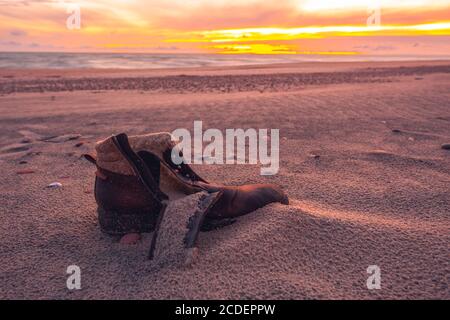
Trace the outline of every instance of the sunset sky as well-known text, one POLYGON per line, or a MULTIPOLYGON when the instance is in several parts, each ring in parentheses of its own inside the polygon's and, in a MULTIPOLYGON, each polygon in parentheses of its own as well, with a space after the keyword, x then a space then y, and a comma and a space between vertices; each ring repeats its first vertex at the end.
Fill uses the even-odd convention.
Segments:
POLYGON ((169 53, 238 53, 335 54, 387 54, 448 55, 450 51, 450 0, 244 0, 86 0, 70 1, 48 0, 0 0, 0 51, 53 51, 76 52, 146 52, 169 53), (71 4, 77 4, 81 10, 81 29, 69 30, 66 26, 66 20, 71 15, 67 11, 71 4), (367 26, 367 20, 379 2, 381 10, 381 26, 367 26))

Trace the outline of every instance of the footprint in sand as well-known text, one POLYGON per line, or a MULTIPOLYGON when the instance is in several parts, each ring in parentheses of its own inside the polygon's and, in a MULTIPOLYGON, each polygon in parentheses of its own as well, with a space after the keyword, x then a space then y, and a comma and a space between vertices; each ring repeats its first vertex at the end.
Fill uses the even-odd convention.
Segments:
POLYGON ((66 135, 57 136, 47 137, 40 141, 58 143, 76 140, 80 138, 82 136, 79 134, 64 134, 66 135))
POLYGON ((79 134, 74 134, 54 135, 49 136, 47 135, 42 135, 29 130, 20 130, 19 133, 23 136, 23 140, 29 141, 30 142, 34 141, 47 142, 58 143, 70 141, 79 139, 82 136, 79 134))
POLYGON ((0 153, 5 157, 13 155, 17 158, 22 158, 30 154, 31 149, 35 146, 34 142, 35 142, 42 138, 42 135, 36 133, 28 130, 19 130, 18 132, 22 137, 19 143, 15 143, 7 145, 1 148, 0 149, 0 153))
POLYGON ((21 143, 19 144, 13 144, 5 146, 1 148, 0 149, 0 153, 6 154, 15 153, 26 151, 27 151, 31 148, 30 147, 21 143))
POLYGON ((17 132, 23 136, 22 140, 26 140, 30 142, 35 141, 36 141, 42 138, 42 135, 36 133, 32 131, 26 130, 20 130, 17 132))
POLYGON ((447 136, 440 134, 433 133, 427 132, 412 131, 408 130, 402 130, 396 128, 391 130, 393 133, 407 135, 416 139, 429 139, 444 138, 448 138, 447 136))
POLYGON ((69 134, 49 136, 42 135, 29 130, 19 130, 18 133, 22 135, 19 143, 15 143, 4 146, 0 148, 0 158, 11 156, 11 155, 17 158, 26 157, 24 156, 30 155, 30 151, 38 145, 45 143, 61 143, 76 140, 82 136, 79 134, 69 134))

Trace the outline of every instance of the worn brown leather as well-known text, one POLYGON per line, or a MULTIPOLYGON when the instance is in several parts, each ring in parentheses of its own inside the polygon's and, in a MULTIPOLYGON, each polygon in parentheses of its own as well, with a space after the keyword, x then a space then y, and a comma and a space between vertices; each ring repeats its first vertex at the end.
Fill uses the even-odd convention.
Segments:
MULTIPOLYGON (((162 201, 170 200, 172 194, 163 192, 162 185, 167 183, 161 180, 171 179, 169 186, 178 184, 177 193, 191 194, 199 191, 220 192, 221 196, 207 213, 203 228, 207 230, 215 227, 232 223, 234 218, 247 214, 270 203, 277 202, 285 204, 289 203, 288 198, 279 187, 271 184, 261 184, 237 186, 227 186, 207 182, 192 170, 187 164, 175 165, 170 156, 172 151, 169 146, 160 156, 147 150, 121 150, 125 157, 134 157, 134 159, 128 159, 132 167, 136 164, 141 167, 140 171, 134 168, 135 175, 127 175, 110 171, 100 167, 93 156, 89 155, 85 156, 89 161, 96 164, 97 168, 95 180, 95 198, 99 208, 100 225, 105 232, 114 234, 130 232, 149 232, 153 230, 158 216, 163 207, 162 201), (141 180, 143 175, 147 176, 146 181, 141 180), (140 226, 141 221, 145 221, 145 225, 140 226)), ((130 146, 126 134, 120 134, 111 138, 120 150, 121 149, 123 144, 130 146), (122 145, 119 140, 124 141, 122 145)), ((167 186, 163 187, 167 190, 167 186)))
POLYGON ((222 195, 210 212, 208 217, 216 219, 229 218, 235 218, 249 213, 270 203, 277 202, 284 204, 289 204, 288 198, 279 187, 271 184, 256 184, 237 186, 226 186, 210 184, 205 184, 205 186, 209 192, 214 192, 221 191, 222 195))

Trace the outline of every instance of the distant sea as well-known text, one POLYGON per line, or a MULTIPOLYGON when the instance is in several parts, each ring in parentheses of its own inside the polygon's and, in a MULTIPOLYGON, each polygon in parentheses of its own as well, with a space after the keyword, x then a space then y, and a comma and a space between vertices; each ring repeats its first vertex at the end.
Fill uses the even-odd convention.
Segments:
POLYGON ((137 53, 32 53, 0 52, 0 68, 15 68, 24 69, 43 68, 58 69, 81 68, 110 68, 131 69, 164 68, 202 67, 207 66, 211 67, 226 66, 251 65, 281 63, 308 62, 371 61, 396 61, 419 60, 450 60, 450 55, 446 56, 379 56, 357 55, 248 55, 195 54, 159 54, 137 53))

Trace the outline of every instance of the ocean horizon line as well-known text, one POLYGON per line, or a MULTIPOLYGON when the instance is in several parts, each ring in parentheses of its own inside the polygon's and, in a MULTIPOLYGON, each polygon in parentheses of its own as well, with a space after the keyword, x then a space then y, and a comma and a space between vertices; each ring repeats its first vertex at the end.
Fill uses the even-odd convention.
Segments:
POLYGON ((103 69, 146 69, 204 67, 217 67, 278 64, 283 64, 309 62, 354 62, 425 61, 450 60, 450 55, 370 55, 366 54, 350 55, 293 54, 270 54, 266 55, 260 54, 233 54, 201 53, 143 53, 129 52, 125 53, 117 52, 48 52, 12 51, 0 51, 0 69, 75 69, 80 68, 103 69))

